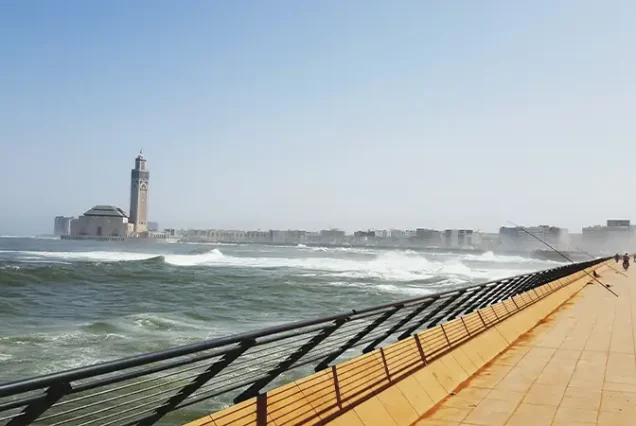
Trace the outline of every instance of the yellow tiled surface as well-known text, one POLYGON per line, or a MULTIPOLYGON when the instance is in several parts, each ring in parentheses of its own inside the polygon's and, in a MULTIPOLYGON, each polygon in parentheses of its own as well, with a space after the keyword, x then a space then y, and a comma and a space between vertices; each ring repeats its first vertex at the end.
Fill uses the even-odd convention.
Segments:
MULTIPOLYGON (((530 332, 529 336, 506 350, 519 336, 531 329, 584 285, 588 277, 576 274, 561 281, 571 284, 543 297, 558 287, 558 283, 544 286, 497 305, 426 331, 410 338, 347 361, 196 421, 191 425, 230 426, 274 425, 282 426, 334 424, 342 425, 486 425, 523 424, 529 418, 539 421, 555 420, 562 424, 570 416, 575 424, 591 420, 591 411, 607 408, 605 422, 616 421, 633 402, 619 396, 636 386, 636 365, 634 359, 633 338, 626 329, 613 337, 614 316, 588 306, 589 302, 606 296, 587 289, 580 305, 588 307, 581 311, 577 304, 557 313, 558 321, 549 320, 530 332), (503 315, 530 304, 529 308, 499 322, 503 315), (422 350, 435 358, 429 359, 422 356, 422 350), (585 318, 576 317, 579 312, 587 312, 585 318), (469 383, 454 396, 454 390, 469 383)), ((631 326, 631 311, 624 311, 620 318, 631 326)))
MULTIPOLYGON (((600 278, 621 296, 617 298, 597 284, 588 285, 494 360, 491 364, 472 377, 459 392, 449 397, 417 421, 416 425, 542 426, 636 425, 636 356, 634 330, 636 319, 636 279, 636 273, 632 272, 626 277, 610 269, 605 269, 600 278), (436 412, 457 407, 470 408, 463 418, 458 411, 451 419, 440 418, 436 412)), ((547 300, 543 307, 538 306, 518 315, 519 323, 541 311, 550 312, 550 304, 547 300)), ((503 335, 512 334, 516 321, 496 326, 503 335)), ((585 283, 574 282, 564 300, 585 283)))

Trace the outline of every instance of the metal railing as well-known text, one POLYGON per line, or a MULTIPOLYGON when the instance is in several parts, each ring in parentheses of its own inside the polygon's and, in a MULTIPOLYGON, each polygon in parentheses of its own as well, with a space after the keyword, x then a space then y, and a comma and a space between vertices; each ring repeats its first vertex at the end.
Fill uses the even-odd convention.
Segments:
POLYGON ((277 326, 160 351, 27 379, 0 384, 0 424, 14 425, 39 424, 55 426, 68 425, 149 425, 157 423, 181 423, 250 398, 272 387, 325 368, 334 363, 372 350, 382 345, 409 337, 419 331, 431 328, 551 282, 555 289, 570 282, 566 277, 607 260, 603 258, 559 267, 425 296, 277 326), (192 406, 200 407, 192 412, 192 406))

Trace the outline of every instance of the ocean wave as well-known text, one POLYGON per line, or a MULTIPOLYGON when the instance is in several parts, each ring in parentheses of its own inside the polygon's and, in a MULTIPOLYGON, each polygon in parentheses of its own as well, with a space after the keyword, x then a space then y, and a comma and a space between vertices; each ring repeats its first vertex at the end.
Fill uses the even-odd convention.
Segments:
POLYGON ((161 255, 155 254, 142 253, 119 251, 98 251, 76 252, 62 252, 40 251, 27 251, 5 250, 0 250, 0 253, 11 253, 17 256, 16 260, 24 260, 45 259, 58 260, 112 262, 127 261, 137 261, 146 260, 159 257, 161 255))
POLYGON ((8 235, 0 235, 0 239, 32 239, 53 240, 58 240, 61 238, 54 236, 48 236, 44 235, 38 236, 28 236, 8 235))
POLYGON ((461 260, 476 261, 481 262, 504 263, 514 263, 518 264, 527 263, 538 263, 555 264, 559 264, 560 262, 523 257, 519 256, 499 255, 494 254, 491 250, 480 255, 474 255, 470 254, 461 256, 461 260))
POLYGON ((217 249, 214 249, 203 253, 179 255, 164 255, 163 258, 166 263, 177 266, 193 266, 212 263, 221 261, 224 257, 221 251, 217 249))
POLYGON ((300 243, 296 247, 302 250, 316 252, 332 252, 336 253, 341 252, 364 253, 371 253, 375 251, 369 248, 353 247, 335 247, 313 246, 308 246, 304 244, 300 243))
MULTIPOLYGON (((99 263, 104 262, 159 262, 178 267, 209 266, 218 266, 272 269, 288 268, 304 270, 304 274, 316 271, 333 276, 360 279, 370 278, 391 281, 415 281, 428 280, 436 276, 443 276, 465 280, 488 279, 504 277, 503 273, 514 275, 523 271, 523 266, 519 269, 508 268, 502 269, 477 268, 463 262, 464 261, 518 265, 541 262, 520 257, 495 255, 491 251, 480 255, 465 255, 449 260, 432 260, 412 250, 400 251, 381 251, 369 254, 364 258, 341 257, 313 255, 306 256, 272 257, 263 256, 249 257, 225 255, 221 250, 215 248, 207 251, 184 254, 159 254, 117 251, 61 252, 45 252, 29 251, 13 252, 17 261, 22 259, 32 262, 44 261, 53 263, 58 262, 79 261, 99 263)), ((315 247, 307 249, 323 249, 333 251, 352 250, 348 248, 335 248, 331 249, 315 247)))
POLYGON ((458 260, 452 260, 443 262, 430 260, 423 256, 411 253, 397 252, 382 252, 371 258, 367 259, 334 258, 328 257, 245 257, 225 256, 218 248, 206 253, 191 255, 165 255, 165 262, 176 266, 236 266, 240 267, 273 269, 280 268, 290 268, 314 271, 321 271, 337 277, 345 277, 361 279, 370 278, 383 280, 406 281, 426 280, 439 275, 455 277, 460 277, 464 280, 477 279, 484 279, 492 277, 491 271, 487 270, 472 269, 458 260))
POLYGON ((421 287, 409 285, 379 284, 359 282, 341 281, 334 281, 329 283, 329 285, 340 287, 361 289, 375 293, 380 292, 396 294, 402 294, 412 296, 421 296, 434 293, 435 290, 430 288, 429 289, 421 287))

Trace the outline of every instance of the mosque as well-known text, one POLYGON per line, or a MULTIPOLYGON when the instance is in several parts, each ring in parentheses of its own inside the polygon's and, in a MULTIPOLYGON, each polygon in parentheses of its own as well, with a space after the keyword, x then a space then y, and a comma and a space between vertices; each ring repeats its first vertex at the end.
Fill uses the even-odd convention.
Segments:
POLYGON ((70 221, 70 235, 62 235, 63 239, 121 240, 132 237, 142 237, 161 238, 163 233, 151 232, 148 227, 148 203, 149 181, 149 171, 147 167, 147 162, 141 151, 135 160, 135 166, 131 171, 130 202, 130 213, 129 217, 120 207, 109 205, 97 205, 88 210, 81 216, 70 221))

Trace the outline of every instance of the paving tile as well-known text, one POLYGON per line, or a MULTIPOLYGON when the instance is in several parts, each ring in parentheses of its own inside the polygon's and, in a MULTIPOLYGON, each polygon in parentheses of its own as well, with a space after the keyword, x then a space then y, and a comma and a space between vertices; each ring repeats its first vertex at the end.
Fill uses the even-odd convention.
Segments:
POLYGON ((568 422, 573 422, 588 423, 595 424, 597 420, 598 414, 598 410, 593 410, 570 407, 564 407, 562 406, 557 409, 556 415, 554 419, 554 423, 560 423, 564 424, 568 422))
POLYGON ((636 393, 609 391, 603 391, 602 393, 600 411, 618 412, 632 412, 636 414, 636 393))
POLYGON ((432 414, 428 417, 433 420, 440 420, 455 421, 460 422, 470 413, 471 409, 467 409, 451 407, 441 407, 434 410, 432 414))
POLYGON ((634 426, 634 416, 632 413, 618 412, 608 412, 600 411, 598 418, 597 425, 602 426, 634 426))
POLYGON ((443 402, 443 406, 461 408, 474 408, 478 404, 491 392, 487 389, 481 388, 465 388, 455 395, 451 395, 443 402))
POLYGON ((506 425, 509 426, 550 425, 556 413, 557 407, 553 406, 541 405, 522 403, 515 411, 506 425))
POLYGON ((491 409, 487 405, 483 405, 472 410, 463 420, 464 422, 472 425, 495 426, 504 426, 512 414, 511 412, 498 412, 491 409))
POLYGON ((599 397, 583 398, 568 396, 564 396, 560 403, 560 407, 576 408, 581 409, 589 409, 600 410, 600 392, 598 396, 599 397))
POLYGON ((626 383, 614 383, 609 381, 605 381, 602 390, 605 391, 610 391, 627 392, 636 393, 636 384, 626 383))
POLYGON ((421 419, 414 423, 415 426, 461 426, 459 422, 440 420, 425 419, 421 419))
MULTIPOLYGON (((508 391, 508 390, 493 389, 485 398, 484 400, 500 400, 513 401, 518 404, 523 399, 526 394, 525 392, 508 391)), ((599 394, 599 402, 600 400, 600 392, 599 394)))
POLYGON ((565 393, 565 386, 554 386, 539 384, 534 384, 529 390, 523 400, 523 403, 548 405, 553 406, 558 406, 565 393))

